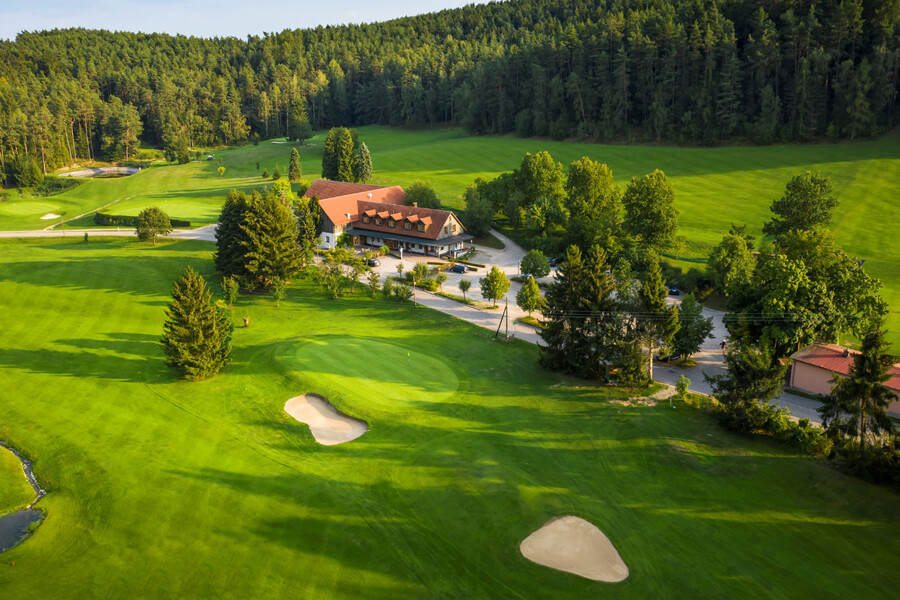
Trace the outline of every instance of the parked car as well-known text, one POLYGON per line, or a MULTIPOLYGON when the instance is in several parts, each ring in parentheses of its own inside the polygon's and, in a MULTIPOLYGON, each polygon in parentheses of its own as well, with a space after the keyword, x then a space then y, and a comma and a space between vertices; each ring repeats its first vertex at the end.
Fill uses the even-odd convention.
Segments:
POLYGON ((452 266, 448 269, 448 270, 453 273, 463 273, 461 274, 467 273, 468 269, 469 268, 465 265, 460 264, 456 264, 452 266))
POLYGON ((374 258, 370 258, 366 260, 366 265, 369 267, 377 267, 381 265, 380 261, 378 259, 374 258))
POLYGON ((670 287, 669 288, 669 294, 673 296, 677 296, 681 294, 681 292, 678 287, 672 286, 670 287))
POLYGON ((553 258, 548 258, 548 262, 551 267, 555 267, 560 265, 563 261, 563 259, 559 257, 551 257, 553 258))
POLYGON ((679 354, 663 355, 661 354, 656 356, 656 361, 666 362, 670 362, 678 360, 683 357, 679 354))

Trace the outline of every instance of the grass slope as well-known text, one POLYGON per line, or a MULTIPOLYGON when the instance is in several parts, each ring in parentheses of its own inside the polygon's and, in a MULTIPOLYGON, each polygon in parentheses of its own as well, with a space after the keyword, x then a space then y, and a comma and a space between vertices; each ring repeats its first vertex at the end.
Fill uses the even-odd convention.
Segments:
MULTIPOLYGON (((836 209, 832 227, 841 246, 852 255, 865 260, 868 272, 884 281, 883 295, 894 311, 887 323, 893 344, 900 343, 900 245, 893 242, 895 226, 900 220, 900 205, 895 198, 900 181, 900 130, 875 141, 832 144, 705 148, 587 144, 507 137, 473 137, 455 129, 412 131, 372 126, 358 129, 372 152, 376 183, 407 186, 416 179, 430 181, 444 204, 461 209, 463 192, 477 176, 489 178, 517 167, 524 153, 547 150, 565 166, 584 155, 609 164, 623 187, 631 177, 662 168, 673 183, 680 212, 680 231, 688 243, 682 252, 687 256, 706 256, 732 224, 749 224, 748 232, 760 238, 763 223, 770 218, 769 207, 793 175, 809 170, 830 176, 841 205, 836 209)), ((259 174, 262 169, 287 171, 291 144, 266 142, 216 152, 216 159, 177 166, 158 166, 132 177, 91 181, 69 192, 49 198, 21 201, 14 192, 10 200, 0 205, 0 229, 37 229, 51 224, 39 218, 49 212, 64 213, 67 219, 112 202, 112 212, 134 215, 147 206, 158 205, 174 217, 187 219, 198 225, 214 222, 227 190, 234 188, 250 189, 264 183, 259 174), (223 178, 216 175, 219 158, 227 169, 223 178)), ((299 149, 304 176, 314 179, 321 171, 323 131, 299 149)), ((72 222, 69 226, 93 226, 91 216, 72 222)))
POLYGON ((49 516, 30 540, 0 558, 0 589, 10 598, 105 597, 429 598, 744 597, 893 597, 900 579, 896 566, 900 535, 898 494, 845 477, 807 458, 723 432, 706 416, 685 407, 626 407, 608 402, 615 395, 536 368, 537 349, 520 342, 498 348, 489 332, 432 311, 356 295, 332 302, 305 281, 297 281, 279 310, 268 296, 241 297, 234 317, 250 316, 252 327, 234 331, 234 363, 210 382, 188 383, 174 379, 157 345, 171 283, 188 263, 211 276, 209 244, 173 240, 154 247, 119 241, 4 241, 0 255, 0 310, 11 315, 0 341, 5 400, 0 405, 0 436, 28 450, 50 494, 41 503, 49 516), (632 572, 628 580, 618 585, 600 584, 532 564, 518 554, 518 543, 547 519, 573 513, 596 523, 610 537, 632 572), (346 446, 316 445, 305 426, 283 414, 284 400, 303 392, 322 392, 343 412, 369 422, 367 434, 346 446))
POLYGON ((0 516, 28 505, 36 498, 34 492, 24 475, 21 462, 9 451, 5 448, 0 447, 0 516))

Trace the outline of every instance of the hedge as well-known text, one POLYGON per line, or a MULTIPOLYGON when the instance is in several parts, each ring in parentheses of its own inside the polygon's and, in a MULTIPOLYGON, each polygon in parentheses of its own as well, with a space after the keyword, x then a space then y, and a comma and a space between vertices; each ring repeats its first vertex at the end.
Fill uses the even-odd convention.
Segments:
MULTIPOLYGON (((137 227, 138 216, 113 215, 99 212, 95 212, 93 219, 94 223, 98 225, 137 227)), ((178 219, 170 219, 171 227, 191 227, 190 221, 178 219)))

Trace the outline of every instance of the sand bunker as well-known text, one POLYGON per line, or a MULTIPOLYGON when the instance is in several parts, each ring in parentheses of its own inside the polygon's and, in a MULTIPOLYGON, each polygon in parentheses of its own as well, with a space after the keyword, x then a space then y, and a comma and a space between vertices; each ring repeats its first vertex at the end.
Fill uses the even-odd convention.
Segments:
POLYGON ((308 425, 315 440, 322 445, 335 445, 351 441, 363 435, 367 430, 367 424, 363 421, 346 416, 329 404, 325 398, 315 394, 306 394, 289 399, 286 403, 284 410, 295 419, 308 425))
POLYGON ((55 219, 61 218, 62 215, 60 215, 53 213, 48 213, 39 218, 42 220, 46 220, 55 219))
POLYGON ((573 516, 563 516, 552 520, 526 538, 520 545, 520 550, 526 558, 541 565, 571 573, 596 581, 611 582, 618 582, 628 578, 629 570, 608 538, 597 527, 581 518, 573 516))

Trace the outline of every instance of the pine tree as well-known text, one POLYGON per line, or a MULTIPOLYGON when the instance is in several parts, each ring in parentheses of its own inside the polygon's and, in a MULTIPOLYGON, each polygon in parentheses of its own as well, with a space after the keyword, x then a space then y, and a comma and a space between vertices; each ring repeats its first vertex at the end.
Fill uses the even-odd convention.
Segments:
POLYGON ((299 182, 302 176, 302 171, 300 161, 299 153, 296 148, 292 148, 290 157, 289 172, 289 180, 291 183, 295 183, 299 182))
POLYGON ((355 180, 360 183, 367 183, 373 178, 373 167, 370 153, 365 143, 363 141, 360 145, 359 154, 356 161, 354 172, 355 180))
POLYGON ((190 265, 176 282, 172 293, 173 299, 166 312, 167 318, 161 343, 167 357, 167 364, 177 369, 184 378, 192 381, 205 379, 218 373, 230 359, 230 339, 233 327, 224 303, 215 304, 211 303, 211 294, 204 279, 190 265))
POLYGON ((273 194, 267 194, 261 197, 255 194, 250 203, 240 228, 246 237, 242 240, 243 262, 248 285, 255 288, 271 288, 276 279, 288 280, 298 271, 300 264, 300 249, 296 243, 298 232, 297 223, 291 210, 286 203, 273 194))

